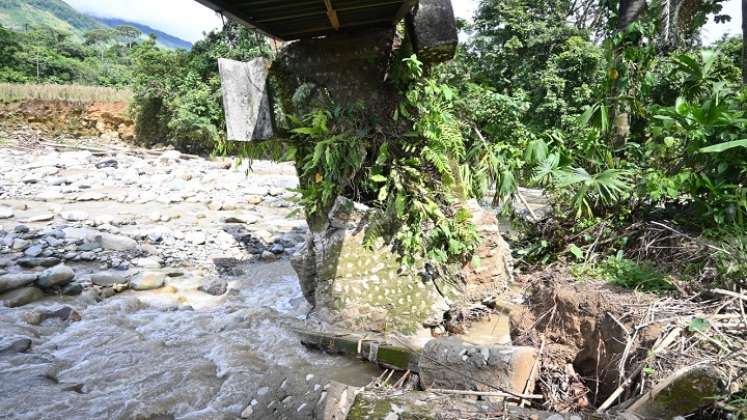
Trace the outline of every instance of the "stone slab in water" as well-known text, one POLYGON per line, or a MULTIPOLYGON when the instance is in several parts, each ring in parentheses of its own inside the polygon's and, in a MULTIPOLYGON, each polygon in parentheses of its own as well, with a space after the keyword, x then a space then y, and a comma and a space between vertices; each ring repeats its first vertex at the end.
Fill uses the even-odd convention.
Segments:
POLYGON ((219 59, 219 67, 223 89, 223 100, 226 118, 227 134, 227 140, 238 141, 264 140, 274 137, 272 108, 267 81, 270 66, 270 62, 263 58, 257 58, 249 62, 242 62, 225 59, 219 59))

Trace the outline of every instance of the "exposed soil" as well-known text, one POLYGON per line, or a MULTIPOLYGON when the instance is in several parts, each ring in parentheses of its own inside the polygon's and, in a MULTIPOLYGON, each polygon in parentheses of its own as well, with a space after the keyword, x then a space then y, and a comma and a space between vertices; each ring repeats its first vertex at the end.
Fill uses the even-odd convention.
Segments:
POLYGON ((21 128, 37 130, 44 134, 54 136, 60 135, 75 136, 101 136, 113 139, 134 140, 134 123, 128 112, 129 103, 123 102, 106 103, 102 102, 90 103, 82 103, 63 101, 30 100, 20 102, 0 103, 0 128, 7 130, 13 130, 21 128))
MULTIPOLYGON (((553 410, 564 411, 598 405, 608 397, 619 384, 621 375, 620 362, 626 350, 630 333, 640 321, 636 308, 648 307, 655 299, 651 296, 618 288, 605 283, 589 282, 580 283, 561 270, 556 270, 530 275, 519 276, 518 282, 526 287, 526 303, 511 312, 511 326, 515 344, 542 347, 542 378, 540 386, 543 392, 556 398, 547 398, 553 410)), ((642 329, 628 350, 627 365, 643 358, 661 333, 661 329, 656 322, 642 329)))

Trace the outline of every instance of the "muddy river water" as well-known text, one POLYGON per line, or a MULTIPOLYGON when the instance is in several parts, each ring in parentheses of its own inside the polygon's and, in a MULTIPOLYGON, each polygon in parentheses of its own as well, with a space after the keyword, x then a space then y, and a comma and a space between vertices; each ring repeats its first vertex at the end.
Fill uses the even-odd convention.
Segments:
MULTIPOLYGON (((24 419, 133 419, 213 419, 236 418, 249 406, 254 406, 255 418, 287 417, 303 418, 311 414, 308 392, 321 391, 330 379, 365 386, 377 372, 357 362, 309 351, 302 347, 292 329, 299 326, 310 308, 304 299, 292 269, 286 261, 257 264, 239 280, 232 283, 229 292, 220 299, 196 293, 192 296, 159 292, 125 292, 98 304, 87 304, 76 298, 67 302, 54 298, 37 304, 48 307, 56 301, 70 305, 79 311, 82 320, 74 322, 51 319, 36 327, 24 321, 24 311, 0 308, 0 328, 6 334, 33 338, 33 351, 0 357, 0 417, 24 419)), ((23 308, 31 311, 34 304, 23 308)))

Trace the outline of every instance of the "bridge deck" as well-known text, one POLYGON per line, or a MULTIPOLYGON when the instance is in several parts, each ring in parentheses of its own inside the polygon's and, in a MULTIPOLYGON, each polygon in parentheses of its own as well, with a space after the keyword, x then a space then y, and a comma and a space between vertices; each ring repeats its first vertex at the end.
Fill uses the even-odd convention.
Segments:
POLYGON ((369 27, 377 27, 390 26, 400 21, 416 4, 418 0, 196 0, 214 10, 255 28, 278 39, 285 41, 325 35, 339 31, 346 31, 369 27))

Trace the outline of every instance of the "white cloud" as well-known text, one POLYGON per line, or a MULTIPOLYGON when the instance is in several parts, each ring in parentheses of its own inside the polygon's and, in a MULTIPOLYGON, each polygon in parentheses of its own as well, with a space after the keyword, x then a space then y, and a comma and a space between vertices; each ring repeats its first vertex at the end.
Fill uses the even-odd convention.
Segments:
POLYGON ((194 42, 202 38, 202 32, 211 30, 220 26, 221 22, 219 17, 211 10, 192 0, 80 0, 64 0, 71 6, 82 12, 101 17, 111 17, 123 19, 147 25, 172 35, 194 42))

